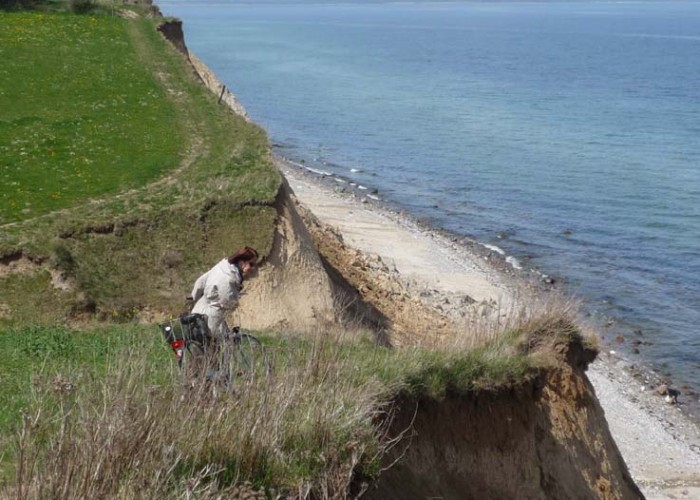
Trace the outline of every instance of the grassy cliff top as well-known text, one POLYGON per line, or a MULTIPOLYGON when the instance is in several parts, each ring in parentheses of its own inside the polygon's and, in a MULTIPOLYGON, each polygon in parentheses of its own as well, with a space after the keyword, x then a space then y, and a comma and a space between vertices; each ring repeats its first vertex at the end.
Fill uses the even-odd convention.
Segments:
POLYGON ((0 321, 51 321, 86 311, 123 318, 145 307, 174 311, 195 276, 241 245, 257 246, 265 255, 271 248, 276 213, 274 203, 281 179, 269 159, 269 146, 265 131, 233 114, 200 83, 189 64, 155 29, 162 18, 142 15, 131 20, 105 12, 80 15, 63 12, 18 11, 0 13, 0 56, 4 62, 0 72, 0 197, 0 257, 5 265, 27 260, 21 272, 0 272, 0 321))
POLYGON ((111 16, 83 16, 21 12, 2 15, 3 29, 0 33, 0 50, 4 63, 0 78, 0 106, 4 110, 0 126, 0 162, 0 225, 34 218, 61 209, 74 207, 100 196, 115 194, 130 188, 138 188, 163 176, 179 164, 185 139, 176 108, 151 70, 141 63, 124 19, 111 16))

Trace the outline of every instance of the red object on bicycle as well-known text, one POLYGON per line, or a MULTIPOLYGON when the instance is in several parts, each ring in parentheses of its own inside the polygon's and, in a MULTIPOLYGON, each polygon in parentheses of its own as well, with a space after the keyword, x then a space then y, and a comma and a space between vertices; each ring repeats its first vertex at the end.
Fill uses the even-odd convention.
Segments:
POLYGON ((185 350, 184 349, 185 345, 185 341, 183 340, 176 340, 172 342, 170 342, 170 346, 172 347, 175 352, 175 357, 177 358, 177 362, 180 363, 182 359, 183 354, 185 354, 185 350))
POLYGON ((171 342, 171 346, 175 352, 178 362, 183 357, 184 351, 183 347, 185 346, 185 340, 181 339, 182 340, 178 340, 171 342))

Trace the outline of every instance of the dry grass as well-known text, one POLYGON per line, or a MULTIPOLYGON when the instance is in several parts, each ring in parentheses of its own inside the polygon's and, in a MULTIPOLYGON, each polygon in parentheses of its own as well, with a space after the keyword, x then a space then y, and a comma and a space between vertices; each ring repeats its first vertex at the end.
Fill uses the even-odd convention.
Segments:
POLYGON ((5 459, 13 473, 0 494, 4 498, 265 498, 346 498, 350 492, 357 495, 380 471, 383 455, 402 438, 386 433, 398 400, 442 397, 467 391, 492 390, 520 383, 538 373, 544 363, 555 362, 556 347, 582 336, 575 324, 576 305, 558 300, 531 304, 529 308, 484 325, 473 336, 437 346, 390 349, 377 346, 368 332, 323 332, 313 336, 266 338, 273 367, 272 375, 249 384, 237 382, 227 391, 213 393, 208 385, 184 381, 175 370, 166 371, 167 362, 153 364, 153 353, 143 348, 111 358, 102 376, 78 367, 51 372, 34 379, 32 395, 5 459))
POLYGON ((517 344, 515 338, 527 339, 535 337, 567 339, 573 335, 581 337, 585 344, 593 349, 597 346, 597 334, 594 329, 586 324, 586 320, 581 314, 581 306, 579 301, 561 293, 549 291, 545 293, 524 292, 515 294, 507 306, 495 305, 482 309, 473 309, 462 322, 457 331, 449 335, 433 335, 429 332, 422 336, 417 336, 415 344, 422 347, 443 350, 469 351, 490 346, 492 350, 497 344, 507 350, 517 344))
POLYGON ((385 419, 387 387, 375 378, 358 385, 358 379, 350 376, 352 355, 327 336, 308 342, 288 341, 277 349, 275 372, 269 378, 250 385, 240 383, 215 398, 207 385, 183 383, 179 375, 158 385, 158 373, 143 354, 132 353, 113 362, 102 380, 81 377, 81 372, 45 377, 33 385, 33 400, 25 412, 14 443, 15 471, 13 485, 5 489, 5 496, 17 498, 214 498, 243 489, 274 497, 274 490, 303 498, 341 498, 347 492, 359 466, 367 470, 379 462, 383 448, 390 443, 375 423, 385 419))

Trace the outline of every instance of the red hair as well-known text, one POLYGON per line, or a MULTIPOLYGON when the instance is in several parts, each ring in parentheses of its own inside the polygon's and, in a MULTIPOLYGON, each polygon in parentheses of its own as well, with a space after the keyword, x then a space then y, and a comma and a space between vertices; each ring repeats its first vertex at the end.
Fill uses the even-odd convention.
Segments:
POLYGON ((252 266, 256 265, 258 257, 258 253, 255 249, 251 247, 245 246, 229 257, 228 258, 228 262, 232 264, 236 264, 241 261, 250 262, 252 266))

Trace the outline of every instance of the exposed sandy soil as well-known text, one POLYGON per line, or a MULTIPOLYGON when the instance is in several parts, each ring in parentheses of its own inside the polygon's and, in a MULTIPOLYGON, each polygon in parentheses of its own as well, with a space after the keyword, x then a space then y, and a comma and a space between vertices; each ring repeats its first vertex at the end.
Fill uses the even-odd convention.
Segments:
MULTIPOLYGON (((527 280, 523 283, 514 272, 494 257, 422 228, 399 214, 383 208, 355 193, 341 193, 326 180, 279 160, 279 166, 300 203, 311 211, 321 223, 332 227, 348 247, 368 257, 378 256, 384 267, 396 273, 406 292, 429 306, 441 305, 440 310, 453 320, 458 319, 465 308, 482 312, 487 308, 491 311, 505 310, 518 304, 518 298, 527 293, 527 280)), ((588 374, 605 414, 612 434, 635 480, 647 498, 700 498, 700 433, 697 426, 683 414, 678 406, 669 404, 661 397, 632 377, 621 360, 606 354, 590 366, 588 374)))
POLYGON ((350 246, 368 254, 380 256, 384 262, 396 269, 407 282, 424 289, 468 296, 477 302, 496 302, 511 304, 512 292, 509 287, 511 283, 488 267, 481 258, 466 252, 458 253, 457 246, 437 234, 422 231, 410 221, 395 214, 379 211, 371 205, 363 204, 356 199, 324 189, 310 178, 280 164, 294 192, 303 205, 307 207, 324 223, 339 230, 344 241, 350 246))

